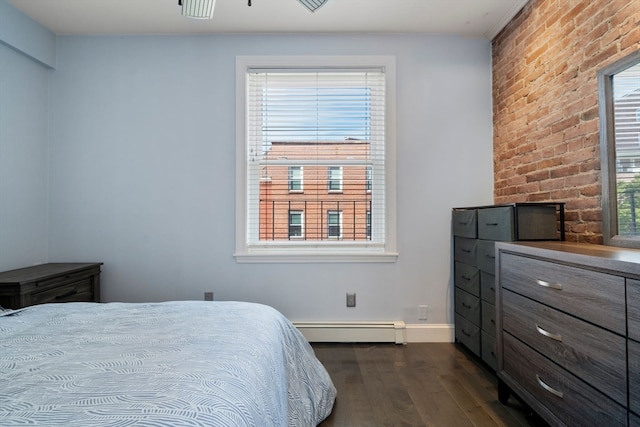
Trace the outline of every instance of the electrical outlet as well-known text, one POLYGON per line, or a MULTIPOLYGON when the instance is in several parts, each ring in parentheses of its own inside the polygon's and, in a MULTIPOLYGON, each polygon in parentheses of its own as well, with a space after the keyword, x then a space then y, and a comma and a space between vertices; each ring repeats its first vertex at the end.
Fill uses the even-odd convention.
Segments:
POLYGON ((214 299, 214 292, 210 291, 208 292, 204 292, 204 301, 213 301, 214 299))
POLYGON ((346 304, 347 307, 355 307, 356 305, 356 294, 354 293, 347 293, 346 304))
POLYGON ((418 319, 421 320, 427 320, 428 318, 428 306, 426 305, 419 305, 419 314, 418 319))

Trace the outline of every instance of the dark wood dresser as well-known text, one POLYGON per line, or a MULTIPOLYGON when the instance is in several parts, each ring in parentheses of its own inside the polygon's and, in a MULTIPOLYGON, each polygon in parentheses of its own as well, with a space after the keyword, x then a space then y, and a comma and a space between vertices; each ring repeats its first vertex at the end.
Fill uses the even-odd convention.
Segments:
POLYGON ((499 398, 504 404, 513 391, 552 426, 640 426, 640 251, 597 245, 558 242, 532 243, 497 243, 497 292, 496 297, 499 398))
POLYGON ((100 302, 100 275, 102 263, 48 263, 35 266, 0 272, 0 305, 4 308, 16 309, 38 304, 57 302, 100 302))
POLYGON ((455 339, 488 364, 492 369, 496 369, 495 286, 495 241, 540 240, 564 240, 564 203, 517 203, 517 204, 454 208, 452 214, 452 225, 454 249, 454 275, 455 339))

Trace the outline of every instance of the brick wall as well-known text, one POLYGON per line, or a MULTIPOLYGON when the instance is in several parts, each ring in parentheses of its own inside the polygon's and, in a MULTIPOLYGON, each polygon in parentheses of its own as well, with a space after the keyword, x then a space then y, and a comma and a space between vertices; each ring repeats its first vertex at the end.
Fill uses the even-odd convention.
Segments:
POLYGON ((640 0, 531 0, 493 41, 494 163, 495 203, 555 201, 566 201, 566 220, 567 240, 602 244, 602 221, 597 73, 600 68, 640 48, 640 0))

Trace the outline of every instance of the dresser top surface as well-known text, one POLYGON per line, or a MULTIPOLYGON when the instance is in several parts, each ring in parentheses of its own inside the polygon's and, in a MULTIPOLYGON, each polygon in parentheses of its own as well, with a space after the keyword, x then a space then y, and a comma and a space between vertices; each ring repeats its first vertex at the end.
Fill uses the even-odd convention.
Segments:
POLYGON ((5 284, 27 283, 59 275, 83 270, 101 266, 104 263, 98 262, 91 263, 48 263, 1 272, 0 273, 0 285, 5 284))
POLYGON ((640 278, 640 250, 593 244, 556 241, 546 241, 544 242, 497 242, 495 247, 499 250, 512 251, 535 257, 544 258, 562 263, 581 265, 593 269, 631 277, 640 278))

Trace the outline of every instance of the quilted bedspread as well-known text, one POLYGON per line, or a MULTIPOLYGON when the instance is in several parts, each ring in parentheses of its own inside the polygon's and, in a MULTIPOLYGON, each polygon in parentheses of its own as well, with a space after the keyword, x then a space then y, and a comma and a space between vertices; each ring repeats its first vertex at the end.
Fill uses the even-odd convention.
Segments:
POLYGON ((328 373, 316 358, 310 345, 291 323, 272 307, 253 303, 184 301, 160 303, 81 303, 47 304, 14 311, 0 317, 0 425, 90 426, 315 426, 331 413, 336 392, 328 373))

